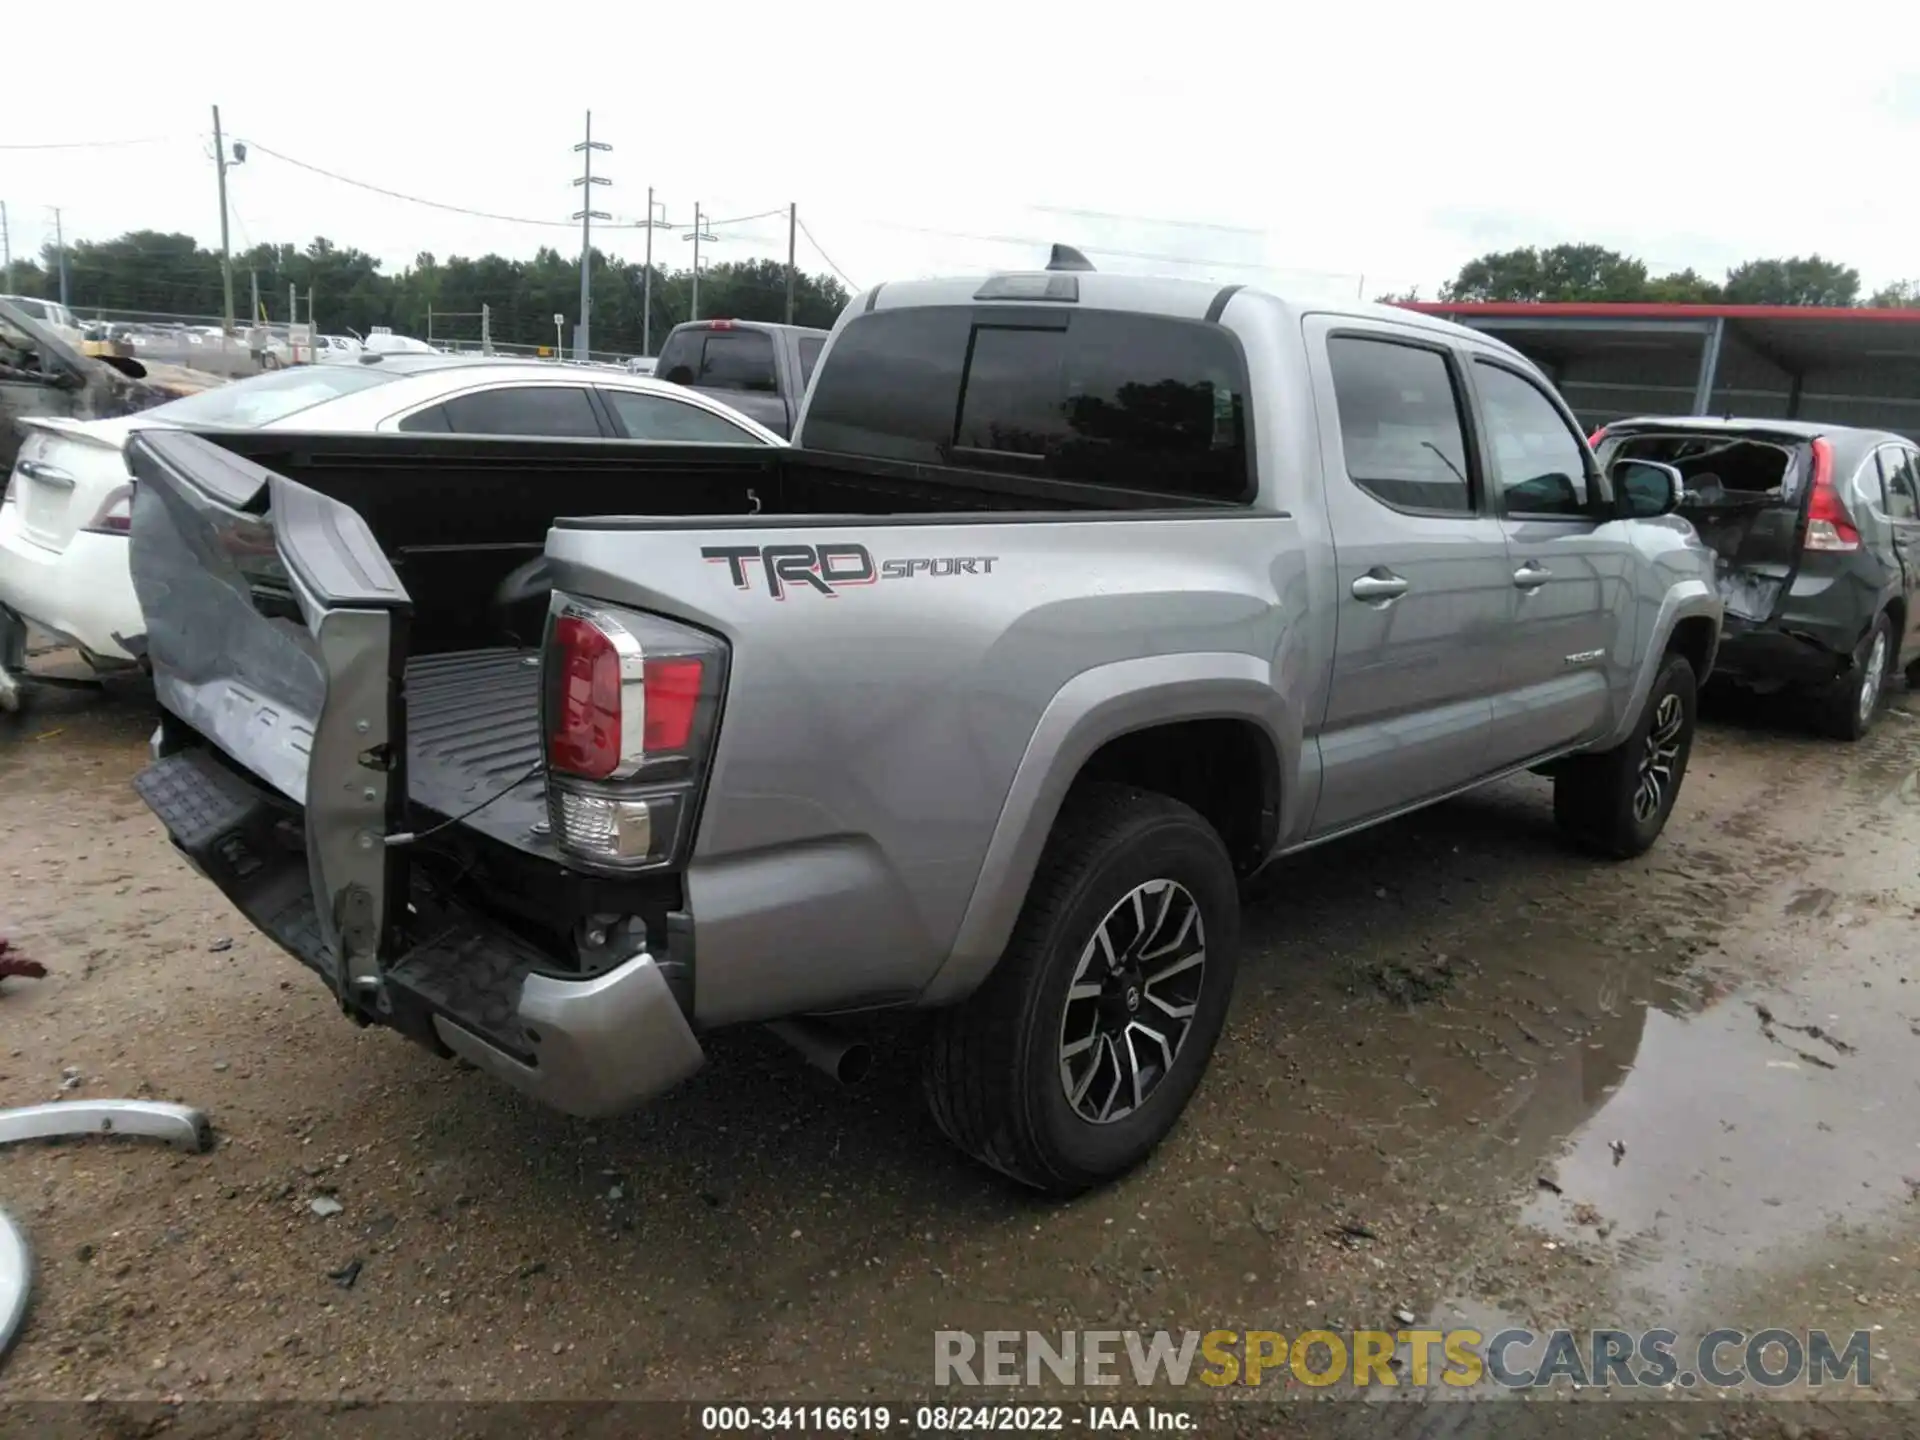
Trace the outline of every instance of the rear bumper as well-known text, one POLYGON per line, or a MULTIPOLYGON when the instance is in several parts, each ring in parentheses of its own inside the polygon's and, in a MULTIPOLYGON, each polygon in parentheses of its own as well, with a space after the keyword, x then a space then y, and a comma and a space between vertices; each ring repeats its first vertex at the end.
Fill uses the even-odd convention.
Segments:
POLYGON ((1715 665, 1715 675, 1744 684, 1779 684, 1800 687, 1825 685, 1852 669, 1854 650, 1864 632, 1864 621, 1857 627, 1849 621, 1837 623, 1823 616, 1786 616, 1759 626, 1728 617, 1715 665))
POLYGON ((28 541, 21 535, 18 506, 0 506, 0 606, 97 658, 133 663, 136 658, 115 637, 137 637, 144 629, 141 610, 130 576, 127 537, 86 531, 76 532, 63 550, 56 552, 28 541))
POLYGON ((452 1051, 511 1086, 564 1113, 590 1117, 623 1113, 672 1088, 700 1067, 704 1054, 653 956, 641 952, 606 974, 590 980, 564 980, 531 973, 523 979, 513 1013, 531 1045, 532 1060, 525 1060, 441 1014, 433 1018, 438 1038, 452 1051))
POLYGON ((226 895, 248 920, 322 978, 356 1019, 385 1024, 437 1050, 450 1051, 555 1110, 587 1117, 622 1113, 662 1093, 697 1071, 705 1057, 689 1021, 655 957, 643 951, 590 978, 551 973, 565 967, 509 929, 470 910, 445 908, 422 895, 407 947, 385 967, 377 990, 358 989, 345 981, 316 921, 305 856, 288 844, 289 806, 198 747, 159 758, 136 778, 135 787, 193 866, 226 895))

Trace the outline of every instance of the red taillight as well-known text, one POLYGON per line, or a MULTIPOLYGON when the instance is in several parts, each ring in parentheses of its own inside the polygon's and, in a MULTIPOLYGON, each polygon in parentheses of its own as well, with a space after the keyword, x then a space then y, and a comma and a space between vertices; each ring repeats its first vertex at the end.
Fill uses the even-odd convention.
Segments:
POLYGON ((620 766, 622 735, 622 694, 620 657, 610 637, 583 618, 564 615, 555 621, 551 659, 558 673, 548 753, 553 769, 590 779, 610 778, 620 766))
POLYGON ((701 689, 703 662, 698 659, 646 660, 644 667, 644 695, 645 711, 643 749, 649 753, 684 750, 690 742, 701 689))
POLYGON ((572 862, 627 871, 669 866, 681 862, 690 840, 694 806, 716 736, 717 718, 727 672, 728 647, 718 637, 657 615, 559 598, 543 660, 547 738, 549 827, 556 847, 572 862))
POLYGON ((1597 450, 1607 433, 1607 427, 1603 425, 1592 432, 1588 438, 1589 448, 1597 450))
POLYGON ((735 322, 729 319, 721 319, 707 322, 705 327, 711 330, 730 330, 734 328, 735 322))
POLYGON ((1833 482, 1833 457, 1830 442, 1823 438, 1816 438, 1811 441, 1812 461, 1812 487, 1804 546, 1808 551, 1849 552, 1859 549, 1859 536, 1833 482))

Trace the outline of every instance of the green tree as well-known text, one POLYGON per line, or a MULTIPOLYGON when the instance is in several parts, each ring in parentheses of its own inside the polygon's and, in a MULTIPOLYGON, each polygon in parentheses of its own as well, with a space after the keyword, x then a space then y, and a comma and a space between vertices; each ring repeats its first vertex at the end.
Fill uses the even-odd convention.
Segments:
POLYGON ((1645 263, 1601 246, 1589 244, 1563 244, 1542 250, 1528 247, 1481 256, 1464 264, 1455 279, 1442 288, 1441 299, 1450 302, 1512 301, 1541 302, 1572 301, 1623 301, 1643 298, 1648 284, 1645 263))
POLYGON ((1920 280, 1909 279, 1892 283, 1874 292, 1866 303, 1874 308, 1920 309, 1920 280))
POLYGON ((1856 303, 1860 282, 1857 270, 1814 254, 1803 257, 1752 260, 1729 270, 1722 296, 1730 304, 1846 307, 1856 303))
MULTIPOLYGON (((267 319, 286 320, 290 286, 297 290, 300 318, 308 319, 310 304, 323 331, 366 333, 377 325, 424 337, 431 322, 434 338, 478 342, 482 307, 490 309, 492 338, 504 344, 551 345, 554 313, 578 318, 579 260, 546 246, 529 258, 416 255, 410 264, 391 274, 369 253, 319 236, 307 245, 261 244, 233 256, 237 318, 244 317, 256 287, 267 319)), ((76 311, 134 311, 185 317, 216 317, 224 304, 219 258, 186 235, 141 231, 103 242, 76 242, 67 249, 70 287, 76 311)), ((593 345, 599 352, 640 353, 645 275, 641 266, 596 250, 592 257, 593 345)), ((701 277, 700 311, 705 316, 779 321, 785 315, 785 268, 778 261, 758 260, 713 265, 701 277)), ((797 274, 794 320, 803 325, 829 326, 850 296, 834 277, 797 274)), ((654 267, 652 345, 691 313, 691 275, 654 267)), ((58 294, 50 256, 14 263, 14 293, 40 296, 58 294)))
POLYGON ((1697 274, 1691 267, 1683 270, 1650 279, 1646 287, 1645 298, 1650 301, 1669 303, 1710 304, 1722 299, 1722 288, 1718 283, 1697 274))

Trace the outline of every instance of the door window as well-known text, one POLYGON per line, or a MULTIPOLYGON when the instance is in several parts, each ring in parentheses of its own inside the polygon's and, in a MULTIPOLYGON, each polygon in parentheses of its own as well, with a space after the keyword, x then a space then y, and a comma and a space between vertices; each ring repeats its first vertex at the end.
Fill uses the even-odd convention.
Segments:
POLYGON ((402 431, 450 432, 461 434, 599 438, 603 433, 585 388, 555 385, 506 387, 458 395, 435 407, 408 417, 398 425, 402 431))
POLYGON ((1914 452, 1895 446, 1886 446, 1879 451, 1880 465, 1886 512, 1891 520, 1920 520, 1920 468, 1914 452))
POLYGON ((1559 410, 1533 382, 1500 365, 1476 359, 1475 376, 1485 416, 1494 477, 1509 515, 1589 518, 1585 453, 1578 438, 1559 410))
POLYGON ((1444 354, 1433 348, 1384 339, 1337 336, 1328 341, 1328 354, 1336 398, 1346 472, 1356 486, 1389 507, 1416 512, 1467 515, 1474 509, 1463 420, 1451 368, 1444 354))
POLYGON ((629 439, 681 443, 708 443, 731 444, 760 443, 756 437, 724 418, 702 408, 668 396, 604 388, 601 393, 624 435, 629 439))

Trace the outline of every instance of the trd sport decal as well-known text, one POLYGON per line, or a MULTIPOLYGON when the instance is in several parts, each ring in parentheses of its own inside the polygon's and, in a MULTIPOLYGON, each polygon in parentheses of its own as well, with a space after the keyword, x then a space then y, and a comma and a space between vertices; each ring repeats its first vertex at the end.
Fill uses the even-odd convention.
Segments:
POLYGON ((700 553, 708 563, 725 563, 735 589, 752 590, 752 574, 763 571, 768 592, 774 600, 784 600, 788 589, 802 586, 832 598, 843 588, 871 585, 879 580, 903 580, 921 576, 990 575, 998 556, 954 556, 895 558, 876 562, 864 545, 848 542, 816 545, 792 544, 762 546, 705 546, 700 553))

